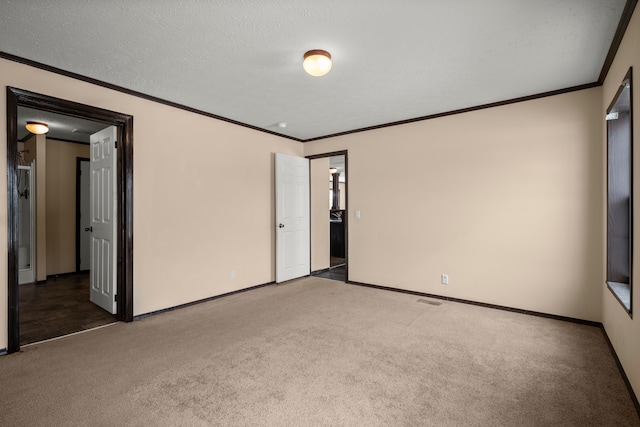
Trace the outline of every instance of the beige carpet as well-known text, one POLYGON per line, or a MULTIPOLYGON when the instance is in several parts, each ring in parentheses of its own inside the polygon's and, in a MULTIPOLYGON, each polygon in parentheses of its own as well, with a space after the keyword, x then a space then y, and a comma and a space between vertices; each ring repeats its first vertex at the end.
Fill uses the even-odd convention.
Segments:
POLYGON ((184 426, 235 425, 304 426, 308 425, 505 426, 640 426, 640 421, 604 338, 599 328, 450 302, 432 306, 421 297, 355 286, 318 278, 307 278, 280 285, 270 286, 151 317, 129 324, 118 324, 93 331, 26 347, 21 353, 0 357, 0 426, 60 426, 87 425, 184 426))

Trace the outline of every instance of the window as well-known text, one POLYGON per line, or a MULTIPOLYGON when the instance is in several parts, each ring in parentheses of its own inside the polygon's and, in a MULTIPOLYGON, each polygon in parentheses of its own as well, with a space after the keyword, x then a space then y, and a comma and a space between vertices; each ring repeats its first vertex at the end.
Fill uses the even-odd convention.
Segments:
POLYGON ((632 237, 633 221, 632 179, 633 175, 632 116, 631 68, 617 92, 615 97, 607 111, 606 119, 607 129, 607 286, 631 316, 632 272, 632 261, 633 241, 632 237))

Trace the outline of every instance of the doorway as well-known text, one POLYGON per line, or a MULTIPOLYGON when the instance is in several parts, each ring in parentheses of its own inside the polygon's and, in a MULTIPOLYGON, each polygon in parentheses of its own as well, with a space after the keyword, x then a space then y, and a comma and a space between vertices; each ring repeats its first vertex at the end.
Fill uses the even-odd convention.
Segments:
POLYGON ((34 177, 35 167, 35 159, 27 164, 24 158, 24 152, 19 154, 19 161, 17 182, 18 190, 18 213, 19 217, 18 246, 19 284, 32 283, 36 281, 35 270, 35 183, 34 177))
POLYGON ((26 107, 104 123, 105 127, 113 126, 118 147, 114 164, 116 216, 119 220, 116 232, 113 261, 115 265, 114 282, 117 289, 117 320, 128 322, 133 320, 133 266, 132 262, 133 248, 133 214, 132 210, 133 188, 133 117, 128 115, 72 102, 14 88, 7 87, 7 160, 8 194, 8 287, 9 318, 8 345, 7 351, 11 353, 19 350, 20 344, 18 265, 19 235, 18 231, 19 221, 19 204, 17 175, 18 165, 18 107, 26 107))
POLYGON ((347 176, 348 158, 346 150, 342 151, 310 156, 311 190, 311 255, 312 275, 329 279, 348 282, 348 181, 347 176))
MULTIPOLYGON (((90 271, 111 271, 100 267, 100 257, 91 257, 90 248, 100 249, 104 244, 92 245, 91 219, 97 217, 86 210, 81 217, 88 222, 84 230, 77 230, 78 207, 100 206, 90 203, 91 190, 90 181, 95 175, 90 173, 91 159, 83 163, 90 168, 85 170, 78 184, 77 165, 79 156, 95 157, 103 150, 91 150, 91 141, 103 131, 113 134, 116 127, 102 123, 19 106, 18 110, 19 162, 35 164, 37 158, 37 184, 30 191, 21 184, 21 170, 25 166, 19 166, 19 203, 24 204, 23 198, 33 194, 38 197, 29 197, 36 207, 31 213, 37 220, 37 227, 34 233, 37 237, 37 256, 34 260, 25 253, 23 234, 28 224, 24 209, 20 209, 19 223, 20 241, 18 261, 20 267, 19 290, 19 321, 21 345, 35 343, 116 322, 113 286, 114 274, 105 276, 109 282, 105 296, 100 286, 103 275, 90 275, 90 271), (50 130, 46 133, 37 135, 27 130, 25 126, 29 121, 46 123, 50 130), (78 237, 85 250, 81 260, 85 265, 84 272, 79 272, 77 267, 78 237), (24 265, 37 274, 31 281, 24 281, 24 265), (83 203, 78 204, 78 190, 83 203), (92 260, 96 265, 91 268, 92 260)), ((113 211, 117 205, 109 202, 101 204, 113 211)), ((100 190, 99 184, 93 191, 100 190)), ((112 236, 107 243, 114 240, 112 236)))
POLYGON ((89 272, 90 268, 90 221, 90 181, 89 177, 90 171, 90 158, 77 157, 76 164, 76 273, 89 272))

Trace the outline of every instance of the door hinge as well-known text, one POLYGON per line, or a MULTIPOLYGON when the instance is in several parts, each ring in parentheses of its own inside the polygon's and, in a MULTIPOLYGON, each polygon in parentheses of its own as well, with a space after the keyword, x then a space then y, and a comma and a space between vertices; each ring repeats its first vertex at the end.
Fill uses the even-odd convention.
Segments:
POLYGON ((117 296, 118 298, 118 296, 116 293, 114 296, 114 302, 117 302, 118 300, 117 296))
POLYGON ((118 145, 117 141, 118 140, 114 141, 114 148, 117 149, 117 145, 118 145))

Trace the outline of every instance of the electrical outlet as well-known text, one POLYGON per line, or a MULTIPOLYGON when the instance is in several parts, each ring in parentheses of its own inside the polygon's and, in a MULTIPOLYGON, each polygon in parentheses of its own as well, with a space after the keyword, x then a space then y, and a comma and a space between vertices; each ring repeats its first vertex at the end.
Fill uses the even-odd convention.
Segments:
POLYGON ((232 271, 230 275, 231 279, 234 280, 236 279, 236 272, 234 271, 232 271))
POLYGON ((446 274, 442 274, 441 277, 441 284, 447 285, 449 282, 449 276, 446 274))

